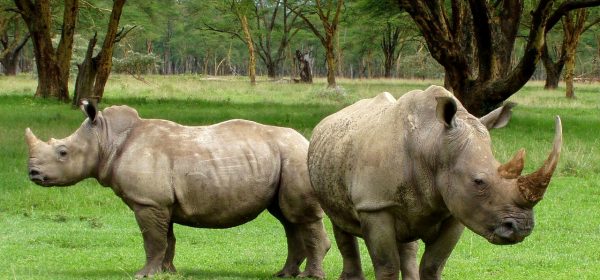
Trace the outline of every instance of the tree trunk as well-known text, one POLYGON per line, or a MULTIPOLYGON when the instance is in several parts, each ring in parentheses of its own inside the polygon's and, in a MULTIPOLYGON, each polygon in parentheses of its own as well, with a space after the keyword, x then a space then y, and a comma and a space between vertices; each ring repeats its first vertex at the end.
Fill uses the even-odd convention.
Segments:
POLYGON ((380 46, 384 55, 384 78, 392 78, 392 70, 397 56, 396 51, 398 43, 398 39, 400 34, 400 27, 392 27, 391 23, 387 21, 386 25, 380 46))
POLYGON ((74 97, 72 103, 73 106, 76 107, 80 105, 80 100, 85 99, 95 99, 96 103, 99 99, 93 95, 93 91, 94 83, 97 73, 97 66, 95 60, 93 56, 93 52, 97 41, 96 37, 97 33, 88 43, 86 54, 82 63, 77 65, 78 69, 78 74, 76 78, 74 97))
POLYGON ((63 21, 61 29, 61 38, 55 50, 52 44, 52 24, 50 0, 39 0, 34 3, 30 0, 14 0, 16 6, 27 26, 31 35, 38 74, 38 84, 35 96, 46 98, 55 98, 61 101, 68 102, 69 98, 68 85, 70 66, 70 62, 72 54, 73 38, 78 9, 78 0, 64 0, 64 6, 63 21))
POLYGON ((314 2, 315 8, 324 30, 324 32, 320 31, 307 16, 300 11, 298 11, 298 7, 290 9, 297 15, 302 18, 309 28, 319 39, 325 49, 326 54, 327 76, 328 88, 337 88, 335 77, 336 67, 336 62, 334 42, 338 29, 339 20, 342 12, 342 8, 344 4, 344 0, 338 0, 335 4, 335 12, 334 9, 334 1, 330 1, 328 5, 324 5, 321 1, 314 2), (326 6, 327 6, 327 9, 322 9, 326 6))
POLYGON ((313 82, 312 73, 312 58, 310 58, 310 54, 309 52, 303 53, 299 50, 296 50, 296 58, 298 62, 300 81, 300 82, 305 83, 311 83, 313 82))
POLYGON ((575 54, 573 53, 568 55, 566 60, 565 63, 565 78, 564 76, 566 87, 566 97, 570 99, 574 99, 575 97, 574 86, 574 82, 573 80, 574 76, 575 58, 575 54))
POLYGON ((555 63, 552 59, 549 53, 547 42, 542 49, 541 57, 544 67, 546 71, 546 76, 544 89, 550 90, 558 88, 561 73, 565 63, 565 52, 566 50, 564 42, 558 55, 558 59, 555 63))
POLYGON ((249 59, 248 72, 250 80, 251 85, 256 85, 256 60, 255 56, 254 45, 249 28, 247 17, 244 15, 240 15, 240 20, 243 32, 245 36, 246 43, 248 48, 249 55, 249 59))
POLYGON ((331 35, 327 35, 326 43, 325 46, 326 54, 327 74, 327 78, 328 88, 336 88, 337 86, 335 77, 336 65, 334 49, 333 40, 333 36, 331 35))
POLYGON ((575 65, 576 50, 581 36, 585 29, 585 23, 587 16, 587 12, 584 8, 577 11, 575 20, 572 18, 571 13, 567 13, 563 18, 563 22, 565 57, 565 73, 566 93, 566 97, 571 99, 575 98, 574 86, 573 82, 575 65))
POLYGON ((117 32, 122 10, 126 0, 114 0, 111 15, 102 48, 96 56, 92 57, 94 47, 96 43, 96 34, 89 42, 85 58, 82 64, 78 65, 79 71, 76 82, 75 98, 72 105, 77 106, 82 98, 89 98, 94 99, 98 102, 101 102, 103 95, 105 86, 109 76, 112 65, 112 56, 114 44, 120 41, 132 28, 127 30, 121 29, 121 31, 117 32))
POLYGON ((267 74, 269 78, 274 79, 278 76, 278 64, 273 62, 274 61, 270 61, 266 63, 265 64, 265 65, 267 69, 267 74))

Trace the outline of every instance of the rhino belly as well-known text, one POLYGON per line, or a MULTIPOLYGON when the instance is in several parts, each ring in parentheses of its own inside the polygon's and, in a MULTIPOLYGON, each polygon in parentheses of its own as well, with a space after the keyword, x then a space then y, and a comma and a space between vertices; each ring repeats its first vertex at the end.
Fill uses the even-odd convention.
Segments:
POLYGON ((231 155, 208 158, 196 158, 192 160, 178 171, 174 181, 176 201, 174 206, 173 217, 174 222, 195 227, 224 228, 239 225, 254 219, 272 203, 276 196, 279 182, 280 170, 278 157, 264 149, 259 153, 247 151, 231 155))
POLYGON ((309 166, 310 172, 310 179, 321 206, 334 225, 351 234, 357 236, 362 236, 360 229, 360 224, 357 212, 351 200, 346 187, 339 178, 334 170, 324 167, 320 163, 310 162, 309 166))

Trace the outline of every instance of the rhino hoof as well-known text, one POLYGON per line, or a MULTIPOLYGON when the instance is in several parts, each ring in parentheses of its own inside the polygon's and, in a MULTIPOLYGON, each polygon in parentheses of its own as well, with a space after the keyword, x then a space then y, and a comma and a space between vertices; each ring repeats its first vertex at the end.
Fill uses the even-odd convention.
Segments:
POLYGON ((300 272, 298 268, 294 269, 285 269, 285 268, 280 271, 274 274, 275 277, 284 278, 291 278, 295 277, 300 274, 300 272))
POLYGON ((339 280, 364 280, 366 279, 362 273, 358 274, 342 273, 338 279, 339 280))
POLYGON ((320 279, 324 279, 325 277, 325 275, 323 271, 312 271, 306 270, 298 275, 299 278, 309 278, 320 279))
POLYGON ((135 274, 135 278, 137 279, 144 278, 153 278, 155 274, 162 272, 163 271, 159 268, 161 267, 145 267, 139 271, 135 274))

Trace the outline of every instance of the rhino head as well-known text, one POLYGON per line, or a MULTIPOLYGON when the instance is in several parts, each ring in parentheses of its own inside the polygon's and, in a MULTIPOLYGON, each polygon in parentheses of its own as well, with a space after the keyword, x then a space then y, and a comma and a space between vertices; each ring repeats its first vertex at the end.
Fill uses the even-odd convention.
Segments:
POLYGON ((493 157, 488 129, 505 126, 510 116, 510 108, 502 107, 479 119, 467 113, 462 106, 457 110, 457 104, 453 97, 437 97, 437 118, 443 125, 443 138, 447 163, 443 171, 438 177, 442 197, 450 212, 466 226, 493 244, 512 244, 520 242, 531 233, 534 225, 533 216, 533 208, 543 197, 557 164, 561 150, 562 138, 562 129, 560 117, 556 117, 553 147, 547 159, 537 171, 527 175, 522 175, 525 158, 525 149, 520 149, 509 162, 501 164, 493 157))
POLYGON ((29 149, 28 171, 30 180, 41 186, 67 186, 72 185, 86 178, 93 176, 99 164, 99 156, 100 148, 98 131, 96 125, 96 120, 97 112, 95 106, 87 101, 83 101, 81 107, 88 118, 82 124, 73 134, 63 139, 56 139, 52 138, 46 142, 38 139, 28 127, 25 132, 26 141, 29 149))

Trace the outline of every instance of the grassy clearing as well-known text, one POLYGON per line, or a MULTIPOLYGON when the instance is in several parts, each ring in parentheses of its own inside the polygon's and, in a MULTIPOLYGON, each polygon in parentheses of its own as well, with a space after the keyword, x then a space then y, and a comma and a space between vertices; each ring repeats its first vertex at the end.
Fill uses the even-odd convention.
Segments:
MULTIPOLYGON (((41 188, 29 182, 26 176, 26 147, 23 134, 25 127, 31 127, 41 139, 66 137, 84 120, 81 111, 68 109, 63 105, 31 98, 36 84, 31 77, 22 76, 15 78, 0 77, 0 187, 3 193, 0 202, 0 279, 128 279, 143 265, 144 259, 141 236, 132 213, 110 190, 99 186, 94 180, 86 180, 71 188, 41 188)), ((557 174, 544 200, 536 208, 537 226, 533 233, 524 243, 510 246, 495 246, 469 231, 464 234, 448 263, 444 272, 444 279, 596 279, 600 277, 600 258, 595 245, 600 242, 600 214, 596 205, 600 198, 598 183, 600 179, 600 139, 597 135, 600 128, 600 84, 577 86, 578 100, 564 100, 562 90, 546 92, 539 83, 531 83, 511 99, 519 104, 508 127, 492 132, 494 151, 500 161, 508 160, 519 147, 527 149, 526 173, 541 164, 550 149, 553 132, 553 115, 561 115, 564 131, 563 152, 557 174)), ((144 118, 163 118, 191 125, 202 125, 233 118, 241 118, 296 128, 308 137, 316 124, 325 116, 360 98, 370 97, 387 90, 397 97, 410 89, 422 89, 437 81, 406 81, 384 80, 356 81, 342 80, 343 97, 325 90, 323 81, 310 85, 303 85, 263 82, 252 88, 240 80, 210 80, 189 76, 165 77, 147 77, 149 85, 124 76, 115 76, 109 82, 104 105, 127 104, 136 108, 144 118)), ((177 248, 175 263, 179 270, 177 275, 161 275, 158 279, 266 279, 282 266, 286 255, 284 232, 275 219, 266 214, 252 222, 232 229, 210 230, 176 226, 177 248)), ((327 256, 324 265, 329 279, 335 279, 341 270, 341 258, 335 245, 327 256)), ((363 264, 368 278, 374 278, 367 250, 362 246, 363 264)), ((333 242, 332 231, 328 222, 329 235, 333 242)))

